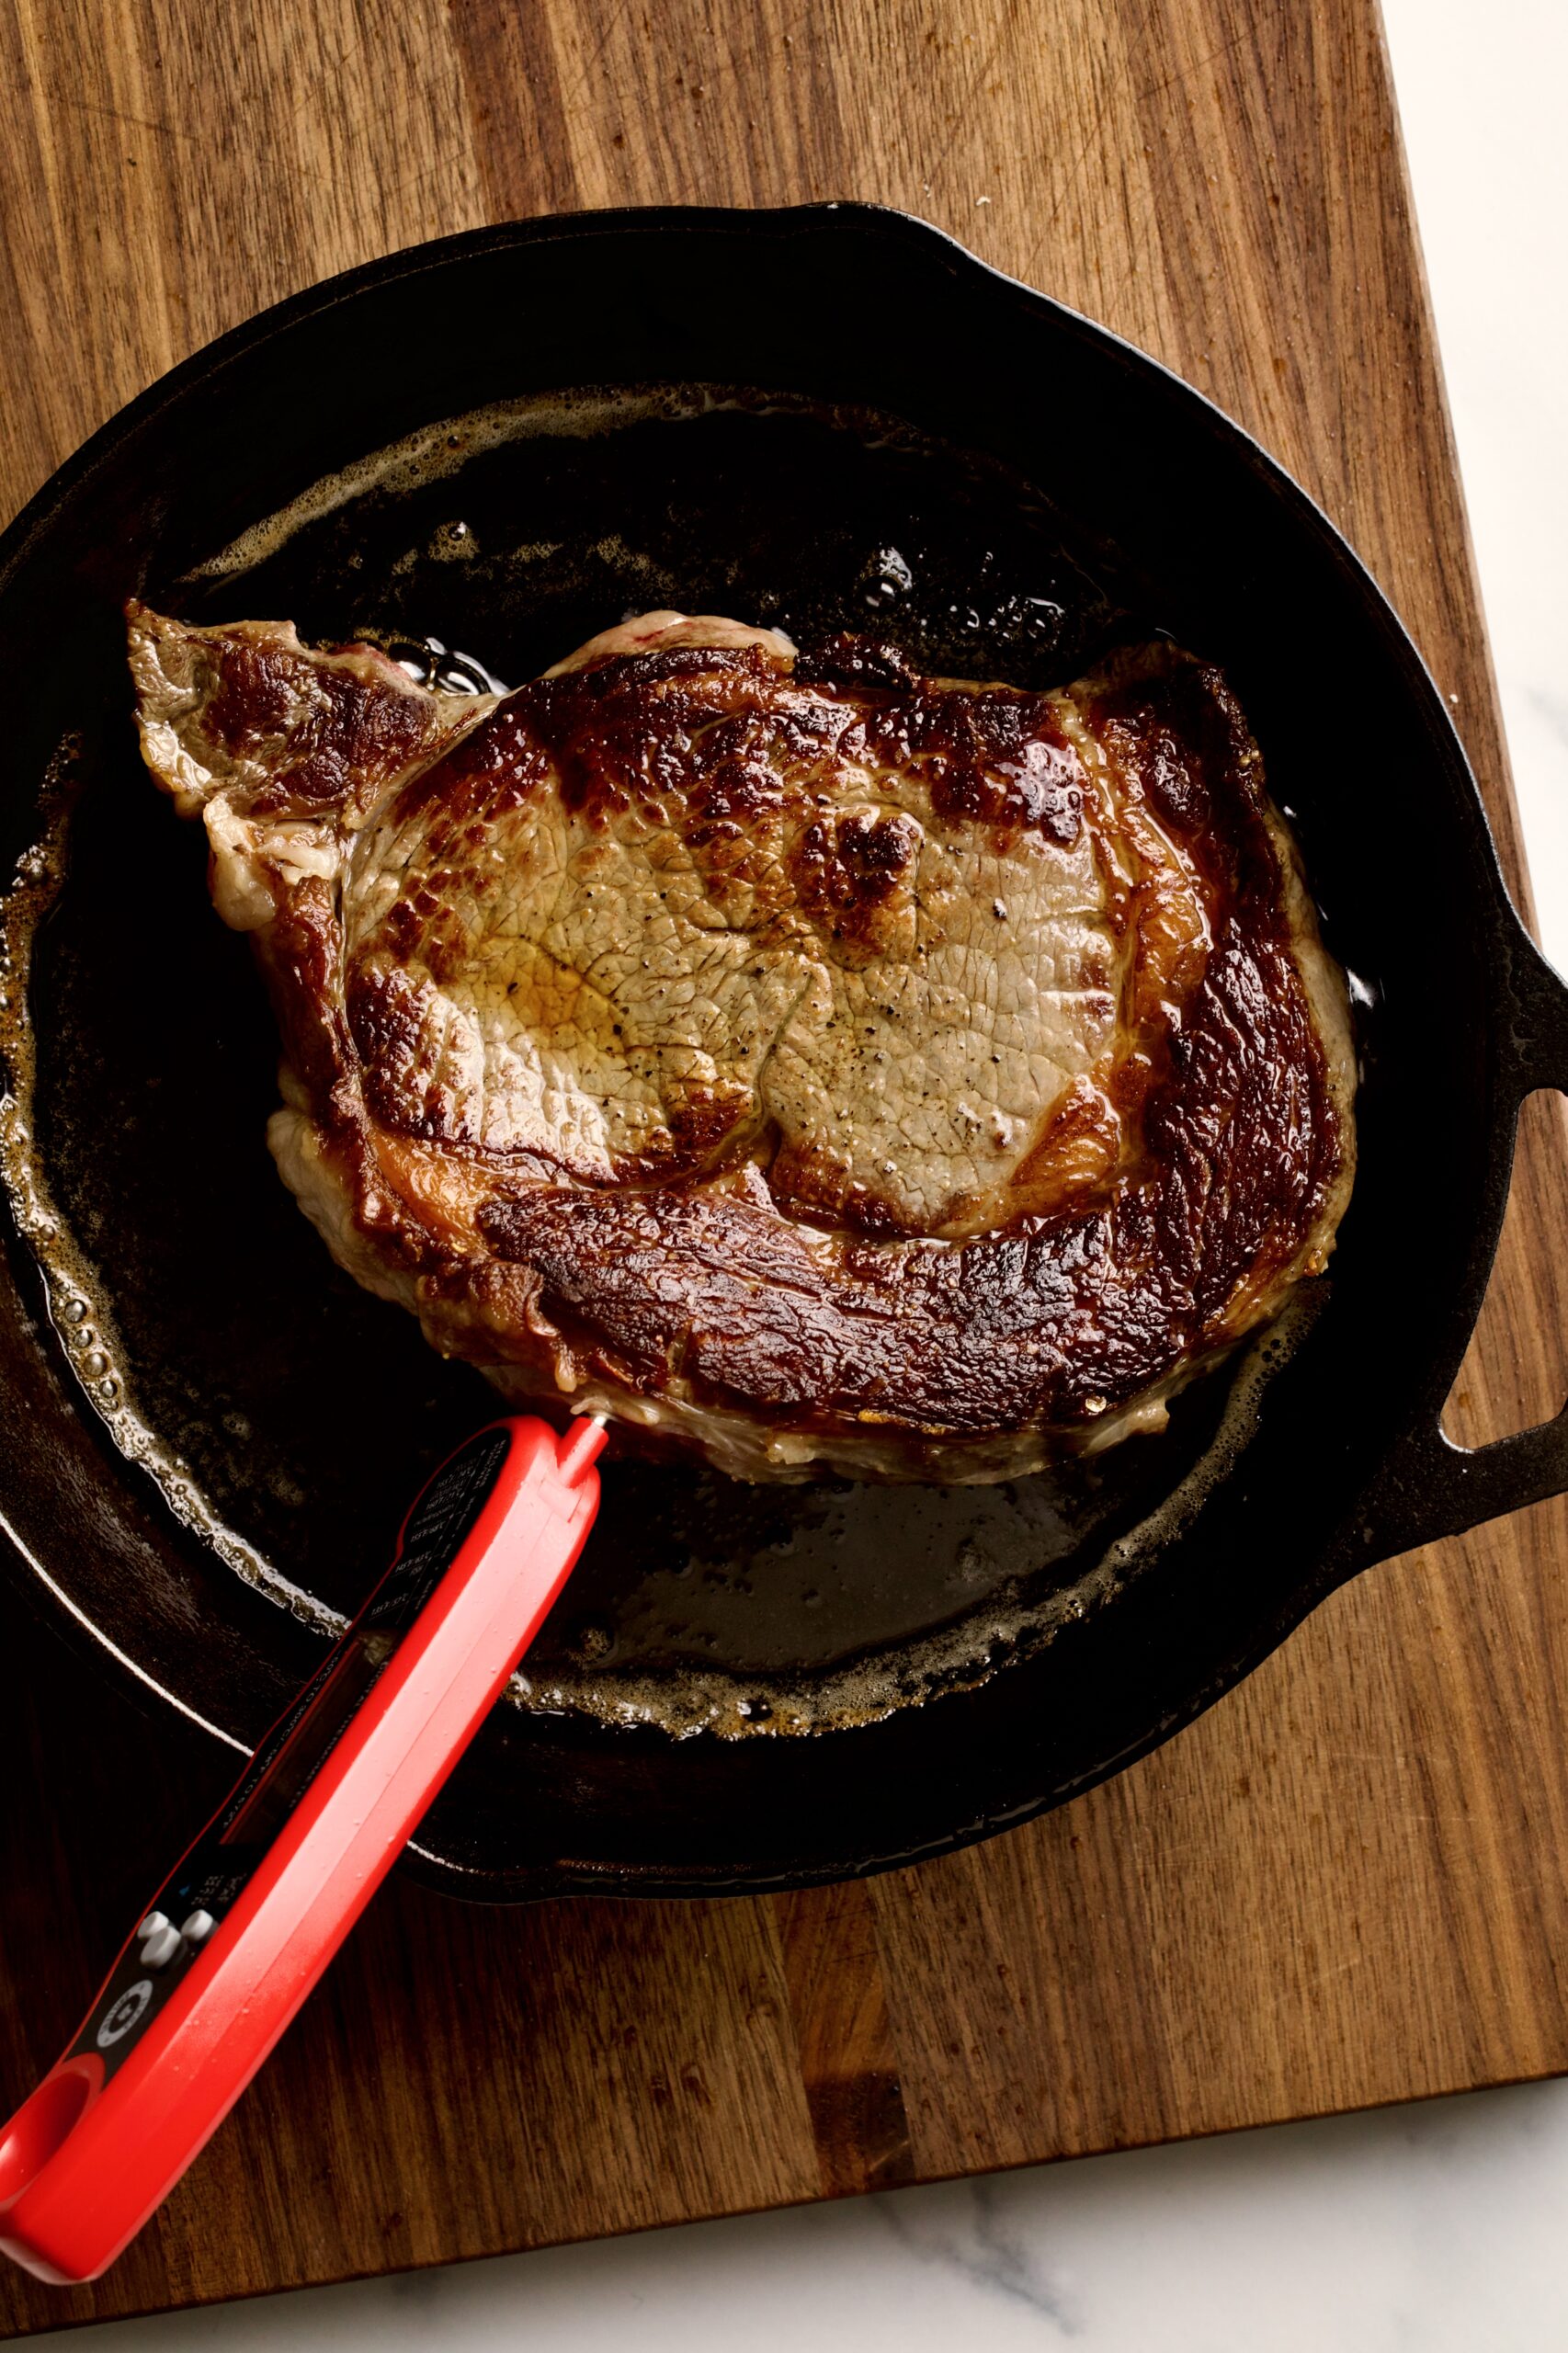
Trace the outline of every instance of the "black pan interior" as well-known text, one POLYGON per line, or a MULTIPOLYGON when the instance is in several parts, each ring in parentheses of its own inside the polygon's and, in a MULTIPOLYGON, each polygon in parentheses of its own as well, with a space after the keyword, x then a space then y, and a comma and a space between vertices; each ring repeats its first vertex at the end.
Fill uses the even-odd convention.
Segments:
MULTIPOLYGON (((781 624, 804 640, 846 626, 888 634, 934 668, 1040 685, 1068 678, 1120 636, 1162 627, 1228 667, 1303 844, 1332 943, 1358 977, 1368 1051, 1357 1199, 1304 1337, 1244 1381, 1189 1392, 1164 1439, 1134 1442, 1056 1481, 979 1490, 750 1489, 686 1469, 614 1466, 594 1548, 531 1660, 535 1711, 502 1711, 423 1841, 473 1892, 765 1883, 898 1859, 1039 1808, 1147 1745, 1244 1670, 1351 1561, 1356 1504, 1382 1454, 1460 1349, 1484 1271, 1490 1159, 1488 927, 1508 921, 1473 789, 1429 686, 1371 585, 1308 506, 1205 404, 1116 344, 889 215, 687 216, 499 233, 366 278, 187 374, 71 493, 10 585, 4 620, 36 684, 36 707, 6 762, 4 821, 17 847, 37 831, 40 781, 64 733, 74 730, 68 881, 37 944, 38 1147, 60 1211, 92 1268, 82 1319, 45 1347, 135 1402, 162 1457, 324 1627, 364 1592, 420 1473, 491 1408, 478 1376, 430 1356, 410 1321, 338 1276, 274 1176, 262 1141, 276 1050, 249 958, 207 908, 199 835, 177 824, 137 769, 115 613, 131 588, 197 619, 288 613, 308 637, 376 636, 397 651, 515 682, 622 614, 665 603, 781 624), (422 455, 214 570, 218 551, 324 477, 449 419, 422 455), (872 350, 851 332, 871 257, 923 332, 872 350), (1403 1172, 1410 1137, 1437 1100, 1449 1107, 1449 1186, 1414 1199, 1403 1172), (722 322, 682 302, 681 271, 747 257, 722 322), (1142 1527, 1109 1598, 1083 1578, 1142 1527), (449 336, 410 336, 438 280, 449 336)), ((151 1528, 146 1570, 232 1626, 216 1646, 115 1584, 116 1625, 145 1672, 234 1736, 252 1739, 315 1637, 245 1596, 200 1536, 179 1526, 100 1429, 92 1443, 106 1488, 131 1483, 151 1528)))
MULTIPOLYGON (((39 938, 32 993, 40 1055, 35 1109, 41 1172, 84 1263, 64 1337, 121 1434, 133 1414, 167 1485, 199 1495, 295 1608, 351 1612, 415 1483, 492 1406, 476 1375, 432 1356, 405 1315, 338 1275, 278 1183, 262 1139, 276 1096, 271 1024, 249 954, 214 924, 202 882, 203 844, 150 789, 120 709, 77 754, 64 885, 39 938), (126 974, 161 1012, 156 1022, 119 1018, 126 974)), ((1092 550, 1021 477, 898 423, 745 391, 665 391, 529 403, 509 416, 457 424, 316 516, 319 490, 274 544, 150 586, 154 601, 198 620, 285 614, 312 640, 373 639, 444 676, 519 680, 628 612, 669 606, 780 624, 805 644, 846 628, 885 632, 932 670, 1044 685, 1074 677, 1117 640, 1158 625, 1108 550, 1092 550)), ((752 1487, 688 1468, 610 1463, 601 1519, 570 1591, 536 1643, 527 1677, 542 1694, 617 1721, 632 1711, 676 1730, 846 1722, 992 1666, 1038 1632, 1042 1612, 1185 1475, 1209 1445, 1227 1392, 1219 1383, 1185 1400, 1171 1434, 1049 1476, 987 1488, 752 1487)))

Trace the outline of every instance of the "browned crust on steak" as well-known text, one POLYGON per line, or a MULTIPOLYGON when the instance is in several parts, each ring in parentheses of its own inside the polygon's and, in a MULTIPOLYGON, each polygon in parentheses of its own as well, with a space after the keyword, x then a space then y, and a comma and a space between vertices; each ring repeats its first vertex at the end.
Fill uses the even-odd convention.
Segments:
POLYGON ((630 653, 616 633, 494 708, 443 709, 360 648, 324 658, 266 642, 267 623, 201 632, 136 612, 131 624, 149 766, 212 831, 221 907, 225 857, 242 856, 269 907, 252 923, 284 1035, 289 1105, 274 1142, 286 1175, 351 1272, 415 1308, 437 1347, 478 1362, 506 1392, 604 1411, 753 1476, 840 1467, 882 1476, 1001 1476, 1159 1418, 1165 1396, 1266 1317, 1327 1256, 1353 1170, 1352 1063, 1343 982, 1323 951, 1291 841, 1268 801, 1246 722, 1221 675, 1163 642, 1115 654, 1096 676, 1052 697, 915 677, 895 650, 846 640, 806 656, 731 624, 647 627, 630 653), (759 939, 812 935, 838 972, 872 976, 907 946, 922 843, 982 839, 997 858, 1093 849, 1114 944, 1115 1040, 1066 1086, 996 1193, 960 1188, 916 1208, 813 1140, 770 1128, 749 1077, 662 1080, 664 1111, 634 1152, 495 1140, 431 1047, 431 1006, 467 984, 489 843, 541 799, 591 843, 627 824, 677 840, 718 914, 737 904, 759 939), (845 776, 917 779, 918 812, 846 798, 845 776), (208 688, 170 715, 170 667, 208 688), (303 694, 312 714, 302 757, 289 732, 303 694), (297 655, 329 681, 312 700, 291 666, 297 655), (370 829, 369 883, 355 872, 354 837, 370 829), (350 923, 345 896, 392 892, 350 923), (312 855, 289 857, 288 826, 304 824, 312 855), (233 782, 235 745, 258 769, 233 782))

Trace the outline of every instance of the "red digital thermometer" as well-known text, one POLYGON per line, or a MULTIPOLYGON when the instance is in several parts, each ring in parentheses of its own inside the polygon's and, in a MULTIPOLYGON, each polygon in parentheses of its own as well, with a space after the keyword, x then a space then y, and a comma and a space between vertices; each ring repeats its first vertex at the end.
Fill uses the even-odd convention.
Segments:
POLYGON ((279 2039, 398 1856, 501 1691, 574 1565, 597 1511, 602 1425, 581 1419, 562 1439, 537 1419, 506 1419, 479 1431, 438 1469, 407 1515, 392 1565, 313 1679, 263 1742, 232 1795, 147 1906, 69 2051, 0 2133, 0 2249, 42 2279, 62 2284, 95 2279, 112 2262, 186 2170, 279 2039))

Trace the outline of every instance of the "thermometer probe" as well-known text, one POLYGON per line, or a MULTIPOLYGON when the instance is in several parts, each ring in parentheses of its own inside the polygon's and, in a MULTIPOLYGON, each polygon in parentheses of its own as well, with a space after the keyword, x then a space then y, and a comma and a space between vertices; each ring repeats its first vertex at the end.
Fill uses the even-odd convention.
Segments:
POLYGON ((506 1418, 476 1432, 436 1472, 406 1516, 392 1565, 314 1677, 263 1741, 225 1802, 144 1909, 68 2051, 0 2132, 0 2250, 42 2279, 63 2285, 97 2278, 117 2256, 183 2174, 277 2043, 382 1881, 498 1697, 576 1563, 597 1508, 602 1423, 580 1418, 562 1438, 536 1418, 506 1418))

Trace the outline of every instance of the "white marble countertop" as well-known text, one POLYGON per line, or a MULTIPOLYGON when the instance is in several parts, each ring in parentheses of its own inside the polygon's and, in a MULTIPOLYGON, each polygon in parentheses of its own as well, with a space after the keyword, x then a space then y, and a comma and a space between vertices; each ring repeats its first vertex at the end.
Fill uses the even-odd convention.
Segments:
MULTIPOLYGON (((644 2353, 726 2353, 751 2337, 810 2343, 819 2353, 895 2343, 914 2353, 963 2341, 994 2353, 1073 2342, 1090 2353, 1546 2353, 1568 2342, 1568 2083, 1559 2082, 735 2222, 727 2222, 84 2332, 108 2353, 254 2353, 285 2346, 397 2352, 440 2343, 446 2353, 608 2353, 632 2338, 644 2353)), ((1568 6, 1557 0, 1384 0, 1405 133, 1545 940, 1559 964, 1568 966, 1568 6)))

